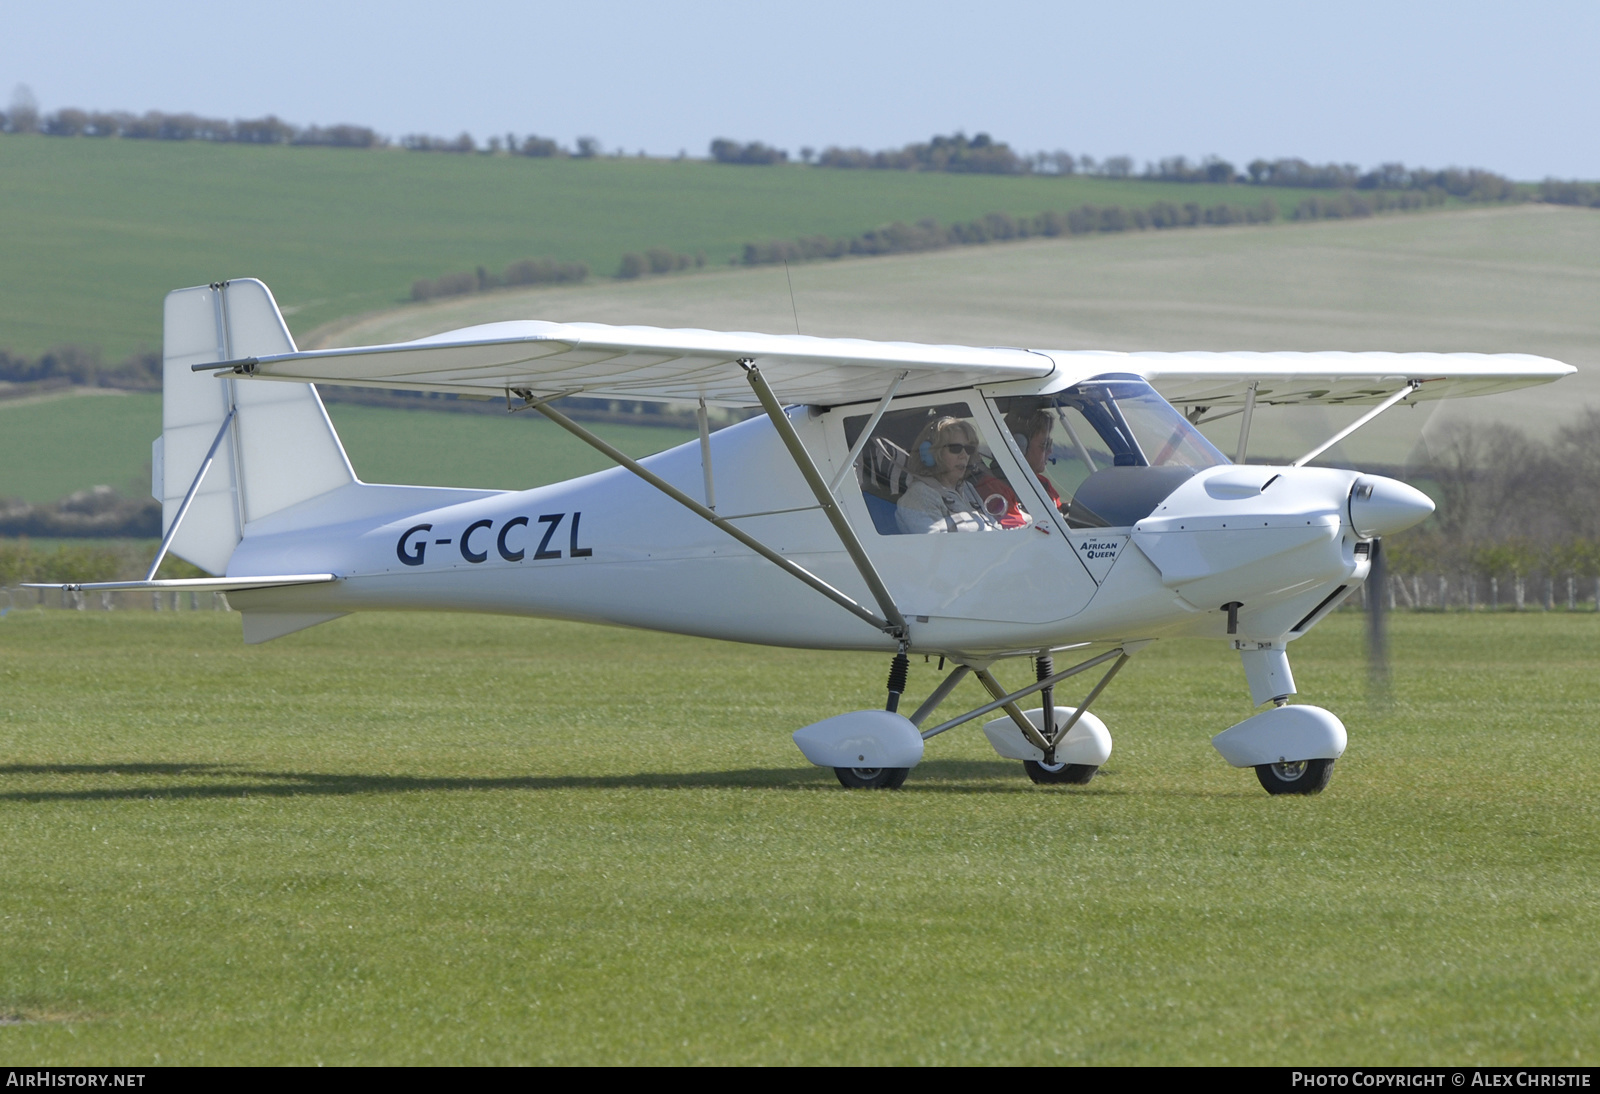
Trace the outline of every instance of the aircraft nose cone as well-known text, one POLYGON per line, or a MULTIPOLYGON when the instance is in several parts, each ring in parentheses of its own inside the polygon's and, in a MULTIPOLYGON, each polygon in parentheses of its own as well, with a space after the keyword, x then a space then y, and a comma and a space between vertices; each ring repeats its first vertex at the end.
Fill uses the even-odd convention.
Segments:
POLYGON ((1350 493, 1349 510, 1352 526, 1360 537, 1367 538, 1395 534, 1419 523, 1435 510, 1434 502, 1422 492, 1402 482, 1381 476, 1363 476, 1356 481, 1350 493))

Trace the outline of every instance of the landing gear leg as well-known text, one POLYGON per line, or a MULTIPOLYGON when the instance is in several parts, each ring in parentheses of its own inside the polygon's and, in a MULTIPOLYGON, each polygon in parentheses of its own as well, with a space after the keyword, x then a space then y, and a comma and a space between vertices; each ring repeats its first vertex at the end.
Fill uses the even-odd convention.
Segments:
MULTIPOLYGON (((1056 763, 1053 748, 1046 753, 1043 761, 1024 760, 1024 768, 1032 782, 1039 785, 1087 784, 1099 769, 1095 765, 1056 763)), ((1057 738, 1052 685, 1041 690, 1043 724, 1040 731, 1047 741, 1055 742, 1057 738)), ((1046 653, 1036 657, 1036 680, 1045 681, 1054 675, 1053 657, 1046 653)))

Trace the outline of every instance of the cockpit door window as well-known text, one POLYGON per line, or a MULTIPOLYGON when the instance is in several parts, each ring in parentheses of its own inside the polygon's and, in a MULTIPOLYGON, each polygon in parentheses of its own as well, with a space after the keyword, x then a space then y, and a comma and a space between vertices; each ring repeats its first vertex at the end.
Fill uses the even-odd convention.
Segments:
POLYGON ((1146 516, 1180 483, 1201 468, 1228 463, 1227 459, 1139 376, 1111 375, 1084 382, 1054 395, 1001 398, 994 401, 1026 464, 1071 528, 1127 527, 1146 516))

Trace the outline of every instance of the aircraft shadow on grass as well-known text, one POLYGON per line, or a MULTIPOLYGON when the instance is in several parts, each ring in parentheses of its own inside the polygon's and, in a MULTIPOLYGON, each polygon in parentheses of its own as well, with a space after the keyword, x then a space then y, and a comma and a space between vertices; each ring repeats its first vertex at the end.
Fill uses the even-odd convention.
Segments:
MULTIPOLYGON (((32 802, 309 796, 411 793, 433 791, 524 791, 632 789, 673 790, 703 789, 809 791, 838 789, 830 772, 819 768, 749 768, 686 772, 643 772, 613 775, 422 776, 294 771, 269 771, 228 765, 171 763, 124 763, 120 764, 21 764, 0 766, 0 801, 32 802), (56 776, 165 777, 210 780, 182 785, 106 785, 68 789, 6 789, 6 783, 17 776, 56 776)), ((919 765, 906 790, 956 794, 1035 793, 1039 790, 1022 777, 1017 763, 995 760, 931 760, 919 765)), ((1089 787, 1062 787, 1077 793, 1118 793, 1104 784, 1104 773, 1089 787)))

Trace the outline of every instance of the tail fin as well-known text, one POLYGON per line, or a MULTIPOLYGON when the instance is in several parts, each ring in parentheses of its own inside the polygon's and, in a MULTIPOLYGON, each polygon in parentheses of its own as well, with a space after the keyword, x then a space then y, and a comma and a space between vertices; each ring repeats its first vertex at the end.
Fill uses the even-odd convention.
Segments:
POLYGON ((313 384, 244 381, 191 371, 191 365, 295 351, 295 345, 268 287, 256 279, 241 279, 169 292, 164 311, 163 435, 153 445, 153 493, 163 504, 163 528, 168 529, 231 409, 237 412, 172 543, 171 551, 211 573, 221 575, 250 523, 357 480, 313 384))

